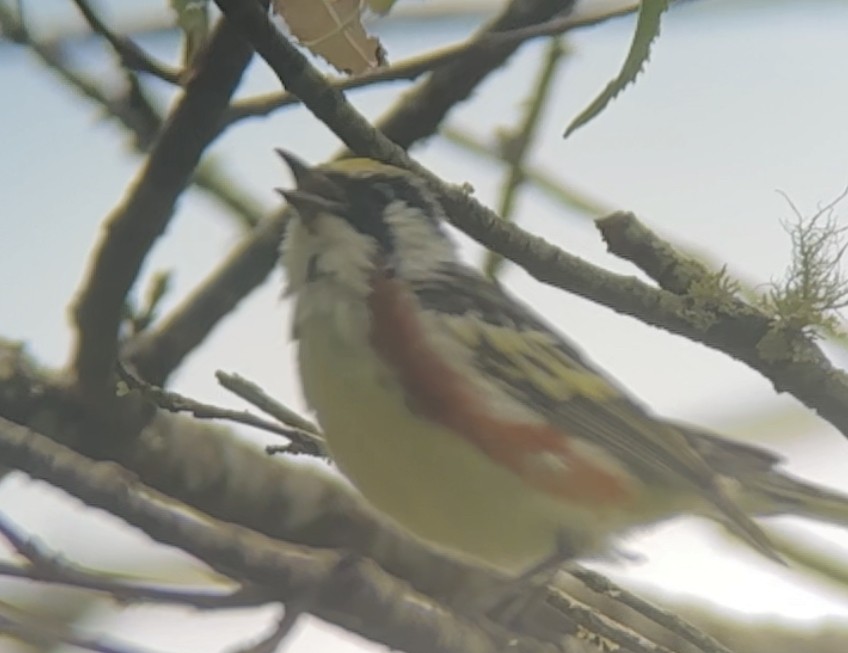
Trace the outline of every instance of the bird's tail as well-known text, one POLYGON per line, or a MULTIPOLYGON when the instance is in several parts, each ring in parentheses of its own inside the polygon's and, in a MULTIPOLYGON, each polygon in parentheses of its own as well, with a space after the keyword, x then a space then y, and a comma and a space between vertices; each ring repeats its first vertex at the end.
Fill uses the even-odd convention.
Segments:
POLYGON ((720 477, 727 493, 743 511, 752 516, 793 515, 834 524, 848 529, 848 495, 840 493, 794 477, 777 469, 782 459, 773 453, 758 447, 737 442, 695 429, 686 427, 685 432, 692 445, 720 477))
POLYGON ((848 496, 801 480, 773 469, 769 474, 759 475, 752 479, 746 479, 740 493, 739 504, 751 514, 765 516, 771 515, 790 514, 819 521, 828 522, 848 529, 848 496))

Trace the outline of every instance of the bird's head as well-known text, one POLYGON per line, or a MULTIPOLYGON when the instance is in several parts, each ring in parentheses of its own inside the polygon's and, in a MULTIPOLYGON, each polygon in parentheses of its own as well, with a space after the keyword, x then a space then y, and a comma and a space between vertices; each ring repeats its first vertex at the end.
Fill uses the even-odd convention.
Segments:
POLYGON ((417 175, 370 159, 348 159, 313 168, 287 152, 277 151, 291 169, 296 183, 295 190, 279 190, 296 213, 288 226, 284 251, 284 262, 288 271, 290 292, 297 292, 312 281, 324 279, 358 292, 367 293, 370 282, 377 273, 404 279, 427 277, 440 266, 456 260, 454 246, 443 229, 444 211, 437 197, 417 175))

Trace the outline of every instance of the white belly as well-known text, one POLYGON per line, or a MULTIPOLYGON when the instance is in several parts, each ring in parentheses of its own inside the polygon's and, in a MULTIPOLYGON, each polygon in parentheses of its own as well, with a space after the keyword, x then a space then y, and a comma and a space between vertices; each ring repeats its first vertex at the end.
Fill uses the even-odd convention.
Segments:
MULTIPOLYGON (((299 355, 304 392, 323 428, 333 458, 343 472, 375 507, 421 538, 457 554, 510 571, 521 571, 554 552, 557 534, 568 524, 573 524, 578 532, 605 530, 590 512, 566 505, 524 484, 519 477, 490 459, 456 435, 413 414, 406 405, 400 387, 380 360, 365 343, 352 345, 357 336, 351 332, 340 333, 337 320, 314 317, 299 325, 299 355)), ((602 539, 605 532, 595 533, 602 539)))

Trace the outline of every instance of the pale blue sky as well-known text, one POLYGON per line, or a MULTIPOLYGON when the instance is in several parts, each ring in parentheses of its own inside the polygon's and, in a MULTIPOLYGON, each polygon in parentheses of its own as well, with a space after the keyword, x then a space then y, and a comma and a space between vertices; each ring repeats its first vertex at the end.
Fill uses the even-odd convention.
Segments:
MULTIPOLYGON (((634 24, 629 18, 570 36, 574 54, 564 65, 532 159, 617 208, 632 210, 665 237, 709 253, 732 271, 761 283, 781 275, 789 257, 789 241, 780 223, 792 216, 777 190, 787 193, 807 215, 848 186, 848 83, 843 62, 848 61, 848 3, 702 0, 670 13, 646 71, 601 117, 566 141, 559 138, 565 125, 618 70, 634 24)), ((3 186, 0 335, 23 339, 40 360, 55 366, 63 363, 70 340, 66 309, 103 216, 117 203, 140 161, 122 146, 119 129, 100 119, 97 111, 62 87, 25 52, 0 45, 0 88, 9 89, 0 100, 0 181, 3 186)), ((790 410, 796 402, 775 395, 764 379, 729 358, 538 284, 512 269, 505 281, 660 413, 745 435, 744 418, 770 410, 790 410)), ((665 528, 627 544, 650 561, 628 566, 622 578, 655 583, 680 596, 704 597, 754 614, 782 614, 804 619, 848 615, 848 596, 786 570, 777 570, 722 540, 709 528, 687 522, 665 528)), ((287 307, 278 300, 283 278, 278 273, 216 332, 176 379, 176 389, 211 402, 234 403, 216 385, 212 373, 220 368, 242 372, 293 405, 301 405, 286 337, 287 307)), ((281 145, 316 163, 336 150, 335 138, 302 109, 293 109, 232 129, 214 149, 229 171, 267 207, 277 205, 272 188, 287 183, 271 149, 281 145)), ((175 268, 175 300, 223 257, 238 231, 198 192, 184 196, 166 238, 160 243, 146 269, 175 268)), ((124 555, 102 549, 103 534, 122 531, 74 507, 74 522, 62 521, 70 505, 18 477, 0 486, 0 508, 47 540, 92 563, 124 555)), ((260 620, 204 619, 208 627, 185 630, 183 617, 136 609, 116 619, 123 637, 161 651, 205 651, 260 628, 260 620)), ((538 61, 540 45, 530 45, 451 117, 450 125, 484 136, 515 121, 538 61)), ((803 440, 781 432, 767 443, 789 456, 792 471, 848 490, 844 472, 848 443, 830 427, 802 414, 794 424, 803 440)), ((520 200, 520 224, 605 267, 634 274, 632 267, 608 255, 591 224, 572 217, 533 191, 520 200)), ((495 167, 434 138, 413 153, 448 181, 472 183, 482 201, 494 203, 501 175, 495 167)), ((434 22, 385 21, 375 24, 393 60, 467 36, 479 18, 434 22)), ((369 116, 380 115, 404 84, 351 94, 352 101, 369 116)), ((257 61, 241 93, 275 90, 274 77, 257 61)), ((794 523, 785 528, 827 539, 837 550, 848 551, 848 536, 833 529, 807 529, 794 523)), ((62 0, 39 0, 31 17, 73 17, 62 0)), ((326 632, 311 628, 287 650, 314 650, 326 632)), ((145 44, 164 57, 176 51, 176 41, 168 35, 148 38, 145 44)), ((139 537, 120 532, 121 551, 139 548, 139 537)), ((100 49, 88 43, 74 54, 89 63, 100 49)), ((92 626, 113 622, 108 610, 92 626)))

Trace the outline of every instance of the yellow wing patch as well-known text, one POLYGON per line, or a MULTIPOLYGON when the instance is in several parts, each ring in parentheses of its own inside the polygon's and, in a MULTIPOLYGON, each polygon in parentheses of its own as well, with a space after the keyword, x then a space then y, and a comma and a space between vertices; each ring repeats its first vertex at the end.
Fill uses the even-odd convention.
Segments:
POLYGON ((501 326, 474 319, 468 316, 450 316, 445 320, 447 325, 462 342, 477 352, 478 357, 485 360, 488 365, 498 370, 504 377, 516 382, 528 384, 554 401, 566 401, 576 396, 602 401, 620 398, 618 390, 604 379, 588 370, 557 346, 553 338, 545 332, 501 326))

